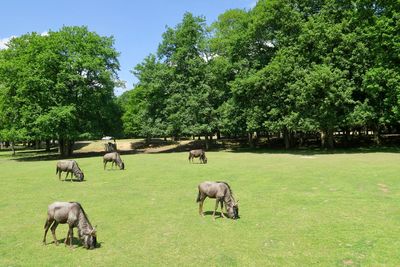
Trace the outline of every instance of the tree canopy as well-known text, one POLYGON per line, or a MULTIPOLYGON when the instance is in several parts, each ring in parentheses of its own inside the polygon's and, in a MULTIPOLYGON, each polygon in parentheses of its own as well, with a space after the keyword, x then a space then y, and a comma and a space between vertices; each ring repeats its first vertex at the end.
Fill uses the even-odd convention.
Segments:
POLYGON ((6 49, 0 51, 0 92, 1 96, 0 111, 2 140, 38 140, 55 139, 59 140, 61 154, 68 155, 72 153, 72 143, 77 139, 98 137, 104 134, 111 134, 116 128, 116 123, 120 118, 120 110, 116 104, 113 89, 119 83, 116 71, 119 69, 118 54, 113 46, 114 41, 112 37, 102 37, 84 27, 64 27, 57 31, 49 31, 48 35, 43 36, 36 33, 29 33, 11 40, 6 49))
POLYGON ((300 142, 301 136, 318 134, 323 146, 334 147, 334 134, 356 132, 361 129, 373 131, 376 143, 380 143, 380 132, 396 132, 399 127, 400 84, 399 59, 400 5, 398 1, 357 0, 351 1, 336 1, 260 0, 251 10, 229 10, 219 16, 218 20, 208 27, 203 18, 187 13, 175 28, 167 28, 156 55, 151 56, 137 66, 134 73, 139 79, 137 86, 128 96, 132 104, 127 106, 123 121, 126 133, 147 136, 180 136, 201 135, 210 136, 221 133, 228 136, 248 136, 251 145, 254 134, 283 135, 286 148, 300 142), (136 123, 134 132, 129 128, 133 119, 136 123))

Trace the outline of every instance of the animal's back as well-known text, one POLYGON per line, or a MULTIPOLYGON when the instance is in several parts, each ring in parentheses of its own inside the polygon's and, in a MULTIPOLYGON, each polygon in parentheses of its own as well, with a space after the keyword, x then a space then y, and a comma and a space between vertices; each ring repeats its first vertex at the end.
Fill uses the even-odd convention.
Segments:
POLYGON ((73 166, 77 163, 73 160, 61 160, 57 162, 57 169, 60 170, 64 171, 71 170, 72 170, 73 166))
POLYGON ((198 157, 205 154, 204 150, 202 149, 198 149, 194 150, 190 150, 190 154, 196 157, 198 157))
POLYGON ((75 207, 80 207, 74 202, 54 202, 48 206, 48 215, 56 220, 61 223, 65 223, 67 221, 69 212, 75 207))
POLYGON ((208 196, 212 198, 214 198, 218 195, 222 195, 220 194, 223 193, 225 185, 223 183, 217 182, 206 181, 201 183, 200 183, 198 187, 200 192, 202 192, 206 194, 208 196))
POLYGON ((119 153, 115 152, 109 152, 111 153, 106 153, 103 157, 104 160, 115 160, 117 158, 117 154, 119 153))

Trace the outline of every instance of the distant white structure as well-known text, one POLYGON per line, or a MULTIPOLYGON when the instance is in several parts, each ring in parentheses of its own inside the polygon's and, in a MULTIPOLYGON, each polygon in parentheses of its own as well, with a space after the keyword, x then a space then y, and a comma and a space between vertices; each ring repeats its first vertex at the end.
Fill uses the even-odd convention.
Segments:
POLYGON ((117 151, 117 147, 116 142, 114 137, 108 136, 104 136, 102 139, 102 140, 107 141, 109 142, 105 142, 104 147, 106 152, 110 152, 117 151), (114 140, 114 143, 108 141, 113 140, 114 140))

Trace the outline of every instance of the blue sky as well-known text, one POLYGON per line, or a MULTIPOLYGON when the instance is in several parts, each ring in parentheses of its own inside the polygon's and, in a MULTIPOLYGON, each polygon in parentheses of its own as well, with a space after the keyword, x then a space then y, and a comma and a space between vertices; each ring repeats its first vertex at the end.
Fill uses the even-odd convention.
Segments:
POLYGON ((117 89, 115 94, 120 95, 124 90, 131 89, 137 79, 129 72, 148 55, 156 51, 166 26, 173 27, 181 21, 185 12, 190 12, 197 16, 201 15, 205 16, 208 24, 216 20, 218 15, 229 9, 238 8, 250 9, 255 5, 256 0, 149 0, 133 1, 116 0, 112 1, 96 0, 38 0, 34 1, 10 0, 1 3, 0 30, 0 47, 10 36, 18 36, 30 32, 44 33, 50 30, 56 31, 64 25, 69 26, 79 26, 84 25, 88 26, 89 30, 94 31, 103 36, 115 36, 115 49, 121 53, 119 58, 121 69, 119 73, 120 79, 126 81, 126 89, 117 89))

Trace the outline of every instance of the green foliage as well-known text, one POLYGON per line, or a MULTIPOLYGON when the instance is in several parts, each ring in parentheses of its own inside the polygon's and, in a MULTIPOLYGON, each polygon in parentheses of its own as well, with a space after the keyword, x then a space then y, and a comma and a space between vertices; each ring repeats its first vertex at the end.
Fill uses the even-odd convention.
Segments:
POLYGON ((290 137, 296 134, 314 134, 328 135, 329 146, 334 146, 333 133, 338 131, 373 130, 375 135, 379 136, 380 131, 390 132, 400 127, 399 54, 400 6, 398 1, 321 1, 260 0, 251 10, 227 10, 208 28, 203 18, 187 13, 175 28, 167 28, 157 54, 152 60, 146 59, 137 69, 141 93, 132 94, 139 99, 132 100, 124 117, 124 121, 135 120, 135 130, 130 133, 149 136, 160 135, 209 135, 220 133, 232 136, 251 136, 254 132, 263 133, 284 134, 286 147, 291 145, 290 137))
POLYGON ((104 134, 110 134, 117 128, 121 112, 116 105, 113 92, 114 88, 118 83, 118 78, 116 72, 119 68, 118 54, 113 47, 114 41, 112 37, 102 37, 84 27, 64 27, 57 31, 51 31, 45 36, 41 36, 35 33, 27 34, 10 41, 9 48, 1 51, 0 62, 1 94, 3 100, 0 105, 3 129, 21 129, 26 135, 22 139, 62 139, 75 140, 82 136, 89 137, 98 137, 104 134))

